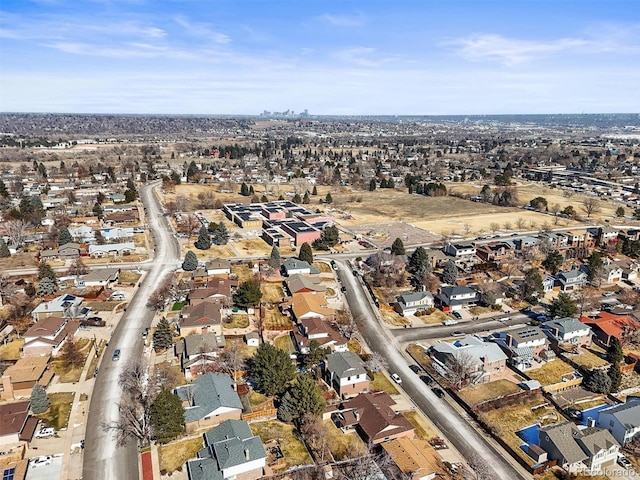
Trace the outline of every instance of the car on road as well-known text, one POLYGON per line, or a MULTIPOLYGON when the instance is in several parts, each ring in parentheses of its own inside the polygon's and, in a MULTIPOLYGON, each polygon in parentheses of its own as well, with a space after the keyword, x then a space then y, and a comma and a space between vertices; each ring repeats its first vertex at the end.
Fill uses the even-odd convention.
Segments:
POLYGON ((421 375, 420 378, 426 385, 431 385, 433 381, 432 377, 431 377, 428 375, 421 375))
POLYGON ((617 463, 621 466, 625 468, 632 468, 632 464, 625 456, 621 455, 620 455, 617 460, 617 463))
POLYGON ((458 330, 451 333, 451 336, 458 337, 458 336, 462 336, 466 335, 464 331, 462 331, 458 330))
POLYGON ((120 355, 121 353, 120 349, 116 349, 113 353, 112 357, 112 361, 117 361, 120 359, 120 355))
POLYGON ((342 286, 341 288, 341 292, 346 293, 347 290, 345 286, 342 286))
POLYGON ((452 314, 455 318, 459 320, 463 318, 462 317, 460 313, 456 311, 453 311, 452 314))
POLYGON ((422 370, 420 366, 414 364, 410 364, 412 365, 409 365, 409 369, 410 369, 415 373, 417 374, 421 372, 422 370))
POLYGON ((391 376, 391 377, 397 384, 401 384, 402 383, 402 379, 401 378, 397 373, 393 373, 391 376))
POLYGON ((46 438, 55 436, 56 432, 54 428, 43 428, 35 434, 35 438, 46 438))
POLYGON ((40 466, 48 465, 52 464, 53 458, 52 456, 48 455, 44 455, 32 459, 29 463, 29 467, 32 468, 36 468, 40 466))
POLYGON ((450 326, 458 324, 458 321, 451 319, 447 319, 442 322, 442 324, 446 326, 450 326))
POLYGON ((435 395, 439 398, 444 398, 445 396, 445 394, 443 390, 437 387, 433 387, 432 390, 435 395))

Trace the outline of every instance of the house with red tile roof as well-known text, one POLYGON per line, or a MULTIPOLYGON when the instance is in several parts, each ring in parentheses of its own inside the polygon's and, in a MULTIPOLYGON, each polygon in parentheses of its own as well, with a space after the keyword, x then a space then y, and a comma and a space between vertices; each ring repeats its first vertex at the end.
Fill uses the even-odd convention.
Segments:
POLYGON ((580 317, 580 321, 585 324, 590 326, 599 342, 608 348, 611 341, 614 337, 621 341, 628 330, 632 331, 640 329, 640 322, 628 315, 620 315, 605 311, 602 311, 594 317, 590 317, 584 316, 580 317))

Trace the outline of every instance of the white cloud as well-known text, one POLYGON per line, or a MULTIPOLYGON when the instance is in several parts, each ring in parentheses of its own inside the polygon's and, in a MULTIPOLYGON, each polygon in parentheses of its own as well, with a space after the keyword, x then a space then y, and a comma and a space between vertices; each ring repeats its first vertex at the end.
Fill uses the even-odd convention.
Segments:
POLYGON ((362 15, 331 14, 327 13, 316 17, 321 21, 333 27, 346 28, 351 28, 360 27, 364 25, 364 19, 362 15))
POLYGON ((187 33, 196 36, 206 38, 216 43, 226 44, 231 42, 231 37, 215 30, 208 24, 200 22, 192 22, 185 17, 180 15, 175 17, 174 16, 174 21, 185 29, 187 33))
POLYGON ((371 55, 375 52, 375 48, 365 47, 351 47, 335 52, 332 56, 348 64, 363 67, 378 67, 382 62, 378 59, 373 59, 371 55))

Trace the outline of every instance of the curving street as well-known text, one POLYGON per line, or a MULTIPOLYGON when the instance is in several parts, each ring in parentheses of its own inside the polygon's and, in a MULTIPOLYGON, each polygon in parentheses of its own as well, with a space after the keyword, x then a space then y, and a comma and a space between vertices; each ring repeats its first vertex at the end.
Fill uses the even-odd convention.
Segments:
MULTIPOLYGON (((362 335, 371 349, 382 354, 388 362, 388 370, 392 373, 398 373, 403 379, 402 388, 423 413, 428 416, 451 444, 467 459, 471 458, 475 455, 482 457, 494 471, 493 478, 510 479, 528 479, 532 477, 518 465, 510 462, 510 455, 473 428, 463 416, 444 399, 439 399, 408 367, 407 362, 401 353, 398 342, 379 322, 377 313, 372 307, 367 293, 360 282, 359 278, 352 275, 351 268, 342 261, 336 261, 342 283, 347 288, 346 297, 352 314, 362 335)), ((404 334, 409 330, 402 329, 404 334)))
POLYGON ((105 432, 102 427, 102 423, 116 420, 118 415, 118 403, 120 399, 120 391, 118 380, 120 373, 129 360, 142 357, 143 349, 142 332, 152 321, 154 312, 146 307, 147 299, 166 275, 176 268, 180 261, 180 255, 178 245, 162 212, 159 202, 153 191, 158 183, 142 186, 140 190, 141 199, 147 211, 147 223, 155 239, 155 255, 153 261, 145 264, 148 270, 137 293, 131 300, 124 315, 115 329, 102 360, 91 398, 85 436, 86 446, 83 465, 83 478, 95 480, 138 479, 138 449, 134 441, 126 447, 117 447, 111 432, 105 432), (111 361, 115 348, 121 349, 120 361, 111 361))

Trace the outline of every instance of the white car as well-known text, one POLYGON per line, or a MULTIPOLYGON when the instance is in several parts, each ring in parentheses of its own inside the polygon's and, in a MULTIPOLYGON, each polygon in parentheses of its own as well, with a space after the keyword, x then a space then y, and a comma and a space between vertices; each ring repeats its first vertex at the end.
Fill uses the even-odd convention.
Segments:
POLYGON ((391 377, 397 384, 401 384, 402 383, 402 379, 401 378, 397 373, 393 373, 391 376, 391 377))
POLYGON ((53 457, 52 456, 46 455, 47 456, 42 456, 32 459, 29 463, 30 468, 36 468, 40 466, 48 465, 52 464, 53 457))
POLYGON ((50 437, 55 436, 56 432, 54 428, 43 428, 35 434, 35 438, 46 438, 50 437))

